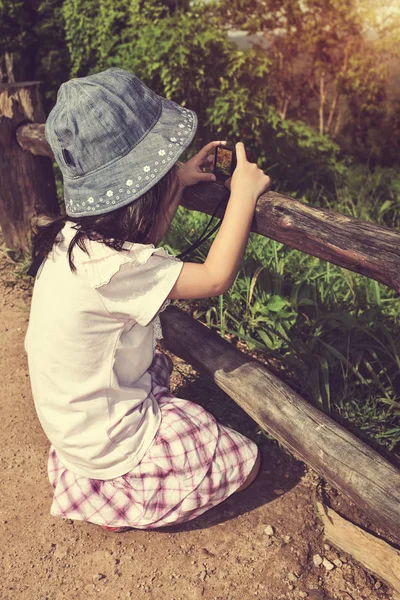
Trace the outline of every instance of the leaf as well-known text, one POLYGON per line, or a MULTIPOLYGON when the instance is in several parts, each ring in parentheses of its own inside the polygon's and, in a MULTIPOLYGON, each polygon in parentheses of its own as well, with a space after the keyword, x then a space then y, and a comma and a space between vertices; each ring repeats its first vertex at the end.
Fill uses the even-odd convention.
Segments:
POLYGON ((277 312, 281 311, 284 307, 289 306, 289 302, 284 298, 278 295, 275 295, 271 297, 266 306, 269 310, 273 312, 277 312))

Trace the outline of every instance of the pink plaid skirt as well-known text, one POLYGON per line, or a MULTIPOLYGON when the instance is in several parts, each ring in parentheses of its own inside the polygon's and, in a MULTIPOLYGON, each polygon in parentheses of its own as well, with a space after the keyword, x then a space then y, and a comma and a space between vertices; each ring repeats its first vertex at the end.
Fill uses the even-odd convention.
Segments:
POLYGON ((161 352, 156 351, 153 362, 149 370, 152 377, 152 391, 160 406, 162 418, 158 432, 143 459, 134 469, 122 476, 109 480, 96 480, 77 475, 63 466, 59 460, 54 447, 50 448, 48 467, 49 478, 55 492, 50 514, 60 517, 86 521, 109 527, 131 527, 141 529, 156 528, 184 522, 195 518, 223 501, 240 487, 248 477, 256 461, 258 450, 254 443, 239 433, 218 423, 215 418, 199 405, 170 395, 167 359, 161 352))

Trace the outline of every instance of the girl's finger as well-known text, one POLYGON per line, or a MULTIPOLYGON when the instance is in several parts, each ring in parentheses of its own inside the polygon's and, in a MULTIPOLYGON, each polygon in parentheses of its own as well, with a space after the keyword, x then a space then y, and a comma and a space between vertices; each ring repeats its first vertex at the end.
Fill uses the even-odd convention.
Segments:
POLYGON ((210 151, 211 151, 218 146, 222 144, 226 144, 226 141, 212 141, 201 149, 198 153, 197 156, 202 160, 207 157, 210 151))
POLYGON ((214 155, 212 154, 208 156, 199 163, 199 166, 203 168, 213 165, 214 161, 214 155))
POLYGON ((198 182, 202 181, 206 182, 207 181, 215 182, 216 180, 216 178, 214 174, 213 173, 205 172, 203 173, 197 174, 197 176, 196 177, 198 182))
POLYGON ((248 160, 247 159, 245 148, 243 143, 239 141, 236 145, 236 151, 237 163, 239 164, 248 160))

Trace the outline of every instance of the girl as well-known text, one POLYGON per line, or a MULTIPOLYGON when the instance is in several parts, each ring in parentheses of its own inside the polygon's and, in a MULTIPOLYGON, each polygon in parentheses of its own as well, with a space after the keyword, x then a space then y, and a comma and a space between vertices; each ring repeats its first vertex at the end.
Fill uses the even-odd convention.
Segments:
POLYGON ((45 257, 36 277, 26 342, 33 397, 40 422, 51 443, 48 471, 54 494, 51 515, 89 521, 115 531, 161 527, 191 520, 251 484, 260 470, 257 446, 240 434, 220 424, 199 405, 174 397, 168 388, 172 362, 154 348, 161 333, 158 314, 171 300, 217 296, 229 289, 237 273, 245 249, 257 198, 267 187, 270 179, 254 164, 248 163, 243 144, 237 143, 237 166, 231 181, 231 194, 223 223, 204 264, 184 263, 157 247, 169 227, 186 186, 216 178, 202 170, 219 141, 211 142, 185 164, 176 166, 177 159, 193 140, 197 125, 197 114, 153 93, 131 73, 117 68, 62 84, 46 125, 46 135, 63 175, 67 216, 52 218, 37 228, 33 255, 45 257))

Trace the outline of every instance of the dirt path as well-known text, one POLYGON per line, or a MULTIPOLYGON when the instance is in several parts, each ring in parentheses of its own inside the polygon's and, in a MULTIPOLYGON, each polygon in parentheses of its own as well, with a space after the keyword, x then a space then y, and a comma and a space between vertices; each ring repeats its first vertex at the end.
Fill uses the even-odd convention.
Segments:
MULTIPOLYGON (((254 422, 220 391, 177 358, 172 356, 176 367, 172 385, 176 395, 200 402, 225 423, 238 429, 259 443, 263 457, 262 473, 249 490, 231 498, 190 525, 151 532, 135 531, 123 534, 109 534, 93 525, 59 520, 49 516, 51 492, 46 473, 48 442, 42 431, 34 411, 23 344, 29 314, 30 284, 16 276, 14 267, 3 252, 0 256, 0 307, 1 447, 0 570, 0 599, 5 600, 90 600, 96 598, 115 600, 130 598, 137 600, 270 600, 307 598, 311 600, 379 600, 391 598, 387 588, 350 559, 324 544, 322 529, 314 515, 312 498, 319 478, 302 463, 296 460, 259 432, 254 422), (314 565, 314 554, 342 561, 330 571, 314 565), (264 531, 270 524, 275 534, 270 536, 264 531)), ((361 524, 368 525, 352 504, 326 485, 325 492, 333 507, 361 524)))

